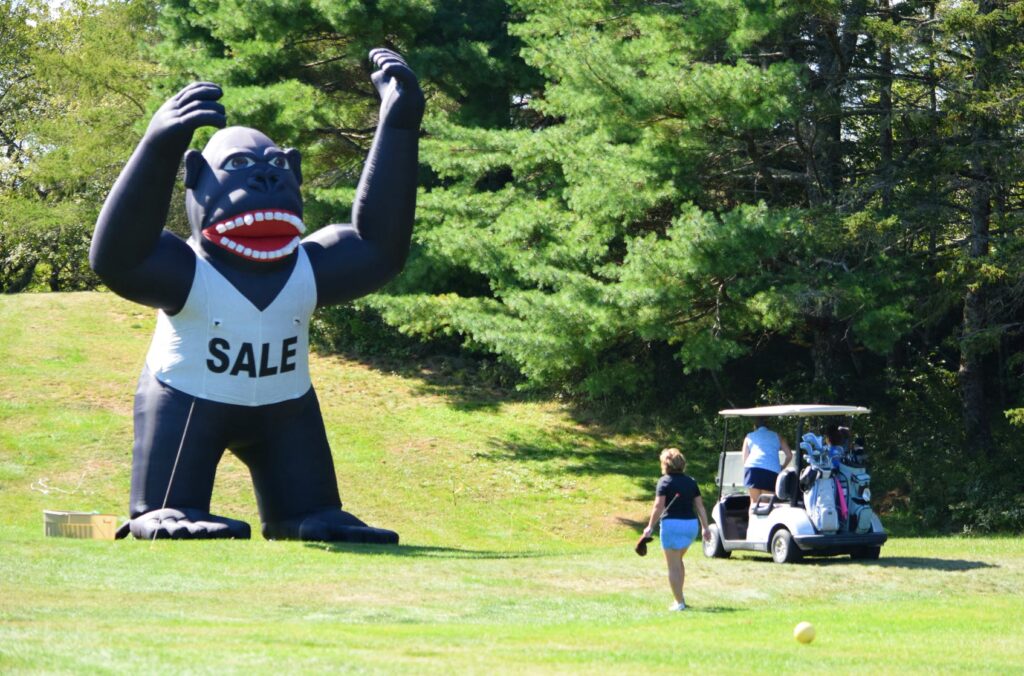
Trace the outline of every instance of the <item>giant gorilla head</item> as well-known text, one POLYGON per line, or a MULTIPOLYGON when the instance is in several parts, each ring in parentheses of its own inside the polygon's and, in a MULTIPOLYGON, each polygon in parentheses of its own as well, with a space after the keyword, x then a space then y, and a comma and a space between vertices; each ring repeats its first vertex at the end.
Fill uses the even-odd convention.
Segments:
POLYGON ((300 153, 293 149, 282 149, 260 131, 243 127, 228 127, 215 133, 201 153, 191 149, 185 156, 186 209, 194 237, 205 250, 223 260, 240 262, 247 261, 258 266, 272 264, 288 258, 298 246, 305 227, 302 220, 300 153))

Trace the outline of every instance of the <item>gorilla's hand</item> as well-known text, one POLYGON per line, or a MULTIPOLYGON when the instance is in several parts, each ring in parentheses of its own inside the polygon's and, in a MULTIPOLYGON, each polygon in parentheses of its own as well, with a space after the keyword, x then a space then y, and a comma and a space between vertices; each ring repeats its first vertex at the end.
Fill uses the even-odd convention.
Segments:
POLYGON ((216 516, 196 509, 186 509, 182 510, 166 508, 148 512, 131 520, 130 529, 133 536, 138 539, 250 539, 250 526, 242 521, 216 516))
POLYGON ((388 49, 379 48, 370 51, 369 58, 377 70, 371 75, 371 80, 382 100, 380 114, 381 123, 394 128, 418 130, 424 111, 425 101, 416 76, 400 55, 388 49))
POLYGON ((226 124, 226 116, 224 106, 218 101, 223 93, 218 85, 207 82, 195 82, 188 85, 166 101, 155 113, 146 131, 146 139, 177 153, 183 153, 188 146, 196 129, 205 126, 223 128, 226 124))
POLYGON ((399 544, 399 535, 393 531, 371 527, 353 515, 341 509, 328 509, 292 519, 263 524, 263 533, 266 538, 310 541, 385 544, 399 544))

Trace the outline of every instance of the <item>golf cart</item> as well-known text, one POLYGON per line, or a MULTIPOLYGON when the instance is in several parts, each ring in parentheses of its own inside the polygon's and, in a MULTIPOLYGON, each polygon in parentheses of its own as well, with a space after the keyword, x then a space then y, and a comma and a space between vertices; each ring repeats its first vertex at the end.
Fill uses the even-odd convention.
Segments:
MULTIPOLYGON (((829 447, 821 438, 805 429, 809 418, 830 417, 835 421, 870 413, 867 408, 854 406, 810 405, 782 405, 719 411, 725 420, 725 435, 716 478, 718 498, 711 515, 711 536, 703 545, 705 556, 725 559, 734 550, 769 552, 777 563, 793 563, 806 555, 825 556, 848 554, 855 559, 877 559, 887 535, 878 517, 870 508, 870 477, 865 468, 863 445, 850 435, 842 447, 829 447), (792 460, 778 475, 774 494, 762 494, 752 510, 745 485, 742 451, 728 451, 730 418, 793 418, 796 422, 792 460)), ((780 450, 780 465, 784 457, 780 450)))

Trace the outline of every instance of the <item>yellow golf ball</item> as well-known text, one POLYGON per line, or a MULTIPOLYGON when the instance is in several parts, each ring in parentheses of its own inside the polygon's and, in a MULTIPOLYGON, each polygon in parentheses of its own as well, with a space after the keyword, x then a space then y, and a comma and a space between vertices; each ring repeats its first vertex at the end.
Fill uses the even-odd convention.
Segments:
POLYGON ((795 626, 793 634, 796 640, 801 643, 808 644, 814 640, 815 636, 815 628, 810 622, 800 622, 795 626))

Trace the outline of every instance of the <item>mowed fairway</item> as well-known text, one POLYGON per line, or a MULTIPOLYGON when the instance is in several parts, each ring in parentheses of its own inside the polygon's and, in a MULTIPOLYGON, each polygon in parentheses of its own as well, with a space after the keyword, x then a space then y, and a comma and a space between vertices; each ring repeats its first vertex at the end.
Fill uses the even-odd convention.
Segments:
MULTIPOLYGON (((685 434, 627 432, 578 421, 557 404, 527 400, 466 384, 439 368, 407 369, 401 376, 335 357, 313 357, 312 366, 347 508, 369 521, 401 532, 401 547, 377 547, 262 541, 171 542, 91 541, 42 537, 42 509, 126 513, 130 467, 132 394, 153 326, 152 313, 107 294, 0 296, 0 672, 261 673, 375 672, 432 673, 781 673, 1018 673, 1024 670, 1024 544, 1020 538, 893 538, 875 563, 838 558, 782 567, 759 555, 709 561, 696 549, 687 556, 687 612, 673 614, 658 542, 645 559, 631 552, 640 521, 646 518, 661 446, 671 443, 698 449, 685 434), (793 626, 804 619, 817 627, 817 639, 806 647, 792 640, 793 626)), ((245 467, 226 454, 215 488, 214 512, 259 523, 245 467)), ((714 452, 689 451, 693 472, 710 493, 714 452)))

